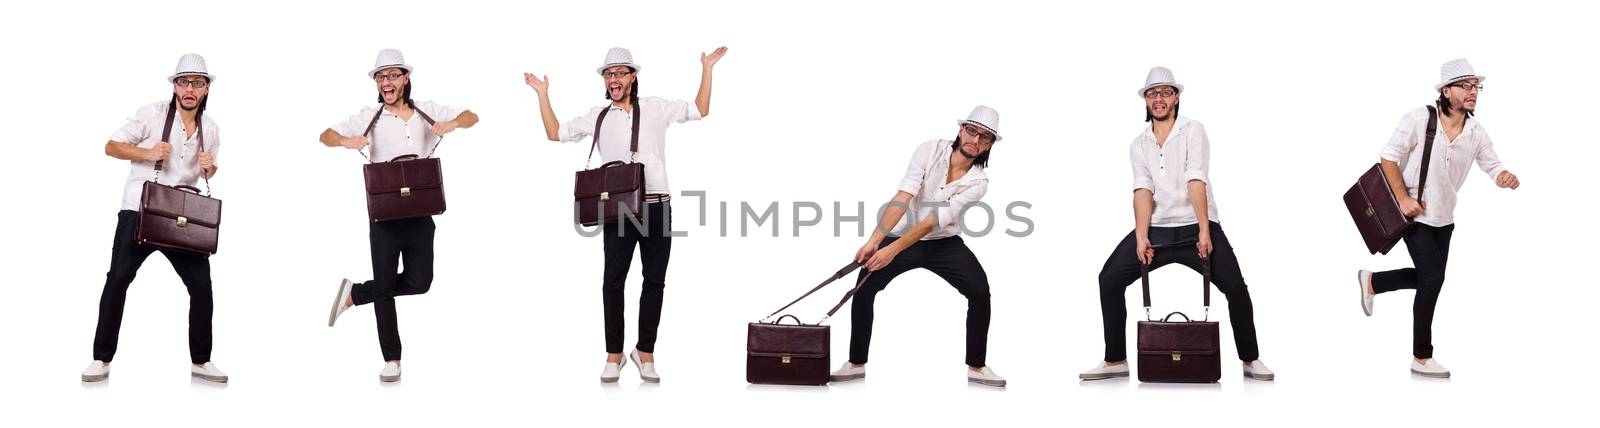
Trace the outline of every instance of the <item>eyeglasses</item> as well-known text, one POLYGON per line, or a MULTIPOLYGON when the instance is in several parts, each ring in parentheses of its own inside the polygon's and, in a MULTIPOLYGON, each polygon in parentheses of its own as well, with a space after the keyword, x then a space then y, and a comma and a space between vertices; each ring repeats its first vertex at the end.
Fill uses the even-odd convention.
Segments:
POLYGON ((393 71, 395 72, 382 73, 374 75, 374 80, 378 82, 393 81, 398 81, 402 77, 406 75, 406 73, 398 71, 393 71))
POLYGON ((1448 86, 1457 87, 1469 91, 1473 91, 1475 90, 1480 92, 1484 90, 1484 86, 1481 84, 1474 84, 1462 82, 1450 85, 1448 86))
POLYGON ((601 74, 603 78, 620 78, 632 75, 635 71, 631 70, 620 71, 610 72, 612 71, 602 72, 601 74))
POLYGON ((1148 99, 1161 98, 1169 98, 1174 96, 1178 93, 1174 90, 1169 88, 1163 89, 1152 89, 1148 90, 1144 93, 1144 97, 1148 99))
POLYGON ((175 86, 182 87, 188 87, 198 89, 206 88, 209 82, 203 78, 197 78, 195 79, 184 79, 176 80, 173 82, 175 86))
POLYGON ((986 144, 992 144, 995 140, 995 136, 991 133, 976 126, 970 124, 962 125, 962 132, 970 136, 978 139, 979 143, 986 144))

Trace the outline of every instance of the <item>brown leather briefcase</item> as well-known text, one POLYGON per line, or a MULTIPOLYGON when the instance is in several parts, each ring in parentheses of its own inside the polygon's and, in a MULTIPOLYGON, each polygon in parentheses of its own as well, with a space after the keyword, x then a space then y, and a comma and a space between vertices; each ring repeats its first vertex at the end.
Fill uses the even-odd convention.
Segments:
MULTIPOLYGON (((598 168, 579 171, 575 173, 574 212, 577 223, 584 226, 593 226, 617 221, 625 216, 637 219, 645 203, 644 163, 634 162, 613 161, 605 163, 598 168)), ((633 115, 630 151, 636 158, 638 150, 639 126, 642 111, 636 109, 633 115)), ((597 118, 589 156, 591 160, 600 138, 600 130, 609 108, 601 109, 597 118)))
POLYGON ((860 288, 871 274, 864 269, 860 263, 851 263, 800 297, 760 321, 748 323, 746 381, 753 384, 823 385, 829 382, 830 350, 830 329, 823 323, 841 308, 860 288), (829 284, 859 269, 866 272, 858 282, 827 314, 823 319, 814 324, 804 324, 795 316, 786 314, 774 321, 768 320, 829 284), (795 324, 782 324, 782 319, 793 319, 795 324))
MULTIPOLYGON (((207 191, 203 196, 198 188, 186 185, 168 186, 158 182, 165 161, 157 161, 154 167, 156 176, 143 184, 136 239, 141 244, 204 256, 209 256, 217 252, 220 223, 221 200, 209 197, 209 183, 203 171, 199 174, 206 183, 207 191)), ((161 142, 168 142, 174 117, 168 112, 162 135, 161 142)), ((200 151, 205 152, 204 124, 197 121, 196 131, 199 137, 200 151)))
POLYGON ((1161 320, 1150 319, 1149 264, 1141 265, 1141 281, 1144 306, 1148 320, 1137 323, 1138 378, 1141 382, 1154 383, 1215 383, 1221 378, 1220 367, 1221 362, 1219 324, 1209 321, 1211 265, 1210 259, 1202 259, 1202 272, 1206 318, 1201 321, 1193 321, 1181 312, 1173 312, 1161 320), (1185 318, 1180 323, 1171 320, 1174 315, 1185 318))
MULTIPOLYGON (((1344 195, 1343 199, 1369 252, 1373 254, 1386 254, 1401 240, 1413 221, 1402 212, 1380 162, 1370 167, 1344 195)), ((1422 162, 1417 197, 1420 202, 1427 180, 1433 143, 1436 133, 1437 112, 1434 106, 1428 106, 1429 118, 1426 128, 1422 162)))
MULTIPOLYGON (((446 209, 440 160, 431 156, 431 149, 429 157, 420 158, 416 155, 403 155, 386 162, 369 163, 363 166, 363 172, 369 217, 372 222, 430 216, 444 213, 446 209)), ((370 136, 382 111, 381 106, 379 112, 369 124, 364 135, 370 136)), ((420 109, 414 109, 430 127, 434 124, 434 120, 420 109)))

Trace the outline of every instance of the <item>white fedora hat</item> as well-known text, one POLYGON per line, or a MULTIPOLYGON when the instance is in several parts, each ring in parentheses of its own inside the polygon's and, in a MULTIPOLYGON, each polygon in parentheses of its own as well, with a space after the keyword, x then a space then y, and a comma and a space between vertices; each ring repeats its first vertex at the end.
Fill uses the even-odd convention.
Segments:
POLYGON ((406 71, 409 75, 414 68, 406 64, 402 52, 396 49, 382 49, 379 52, 373 69, 368 72, 369 78, 375 78, 376 73, 384 69, 391 68, 400 68, 406 71))
POLYGON ((1137 92, 1137 96, 1141 98, 1145 97, 1145 92, 1152 88, 1160 86, 1172 86, 1181 94, 1184 90, 1184 86, 1176 82, 1172 72, 1165 67, 1158 66, 1152 68, 1148 74, 1144 85, 1137 92))
POLYGON ((999 126, 999 116, 997 111, 990 107, 984 105, 980 105, 975 107, 969 115, 967 119, 961 120, 957 120, 958 125, 972 124, 984 128, 994 135, 996 143, 1002 139, 998 130, 999 126))
POLYGON ((597 68, 597 73, 602 74, 608 68, 616 66, 627 66, 637 73, 642 68, 634 62, 630 50, 619 47, 614 47, 609 49, 604 61, 603 65, 597 68))
POLYGON ((183 76, 187 76, 196 75, 205 77, 210 82, 214 82, 217 78, 209 73, 204 58, 197 54, 190 53, 181 56, 175 69, 174 74, 168 77, 169 83, 175 83, 176 79, 183 76))
POLYGON ((1472 79, 1478 79, 1480 83, 1486 80, 1485 76, 1476 74, 1473 68, 1465 58, 1459 58, 1447 62, 1442 65, 1440 70, 1441 80, 1435 87, 1436 92, 1446 86, 1463 80, 1472 79))

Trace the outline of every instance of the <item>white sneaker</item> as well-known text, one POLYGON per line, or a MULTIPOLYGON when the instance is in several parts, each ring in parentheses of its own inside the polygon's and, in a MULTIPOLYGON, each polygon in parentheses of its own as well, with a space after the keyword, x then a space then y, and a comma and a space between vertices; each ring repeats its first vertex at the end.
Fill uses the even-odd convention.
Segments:
POLYGON ((212 362, 207 362, 200 366, 190 365, 192 377, 212 382, 221 383, 227 383, 229 379, 228 375, 223 372, 212 362))
POLYGON ((350 298, 351 292, 353 285, 351 281, 347 279, 342 279, 339 288, 328 319, 328 326, 332 327, 340 315, 350 307, 345 304, 350 298))
POLYGON ((1361 304, 1363 310, 1366 316, 1370 317, 1373 313, 1374 297, 1371 286, 1372 272, 1365 270, 1360 270, 1358 273, 1358 282, 1360 286, 1361 304))
POLYGON ((81 374, 81 382, 100 382, 106 380, 109 376, 109 364, 98 360, 91 363, 81 374))
POLYGON ((1256 380, 1267 381, 1275 381, 1275 373, 1265 365, 1260 359, 1243 364, 1243 372, 1246 377, 1256 380))
POLYGON ((1411 372, 1418 375, 1431 378, 1451 378, 1451 373, 1435 359, 1430 358, 1424 363, 1417 362, 1415 358, 1412 358, 1411 368, 1411 372))
POLYGON ((866 377, 865 365, 857 366, 847 361, 843 366, 830 374, 830 381, 835 382, 841 382, 862 379, 866 377))
POLYGON ((623 366, 626 365, 626 359, 616 362, 607 362, 604 368, 600 379, 602 383, 614 383, 618 381, 620 377, 620 371, 623 366))
POLYGON ((1111 365, 1103 361, 1093 369, 1080 373, 1080 380, 1098 380, 1129 376, 1129 364, 1125 362, 1121 364, 1111 365))
POLYGON ((653 383, 660 383, 660 376, 656 373, 653 362, 642 362, 638 355, 639 351, 636 349, 630 352, 629 357, 638 369, 641 378, 644 382, 653 383))
POLYGON ((976 372, 967 367, 966 370, 967 379, 969 383, 976 383, 984 385, 1004 388, 1007 383, 1005 379, 997 374, 987 366, 976 372))
POLYGON ((401 368, 399 364, 395 362, 387 362, 386 364, 380 373, 380 381, 385 382, 398 382, 401 378, 401 368))

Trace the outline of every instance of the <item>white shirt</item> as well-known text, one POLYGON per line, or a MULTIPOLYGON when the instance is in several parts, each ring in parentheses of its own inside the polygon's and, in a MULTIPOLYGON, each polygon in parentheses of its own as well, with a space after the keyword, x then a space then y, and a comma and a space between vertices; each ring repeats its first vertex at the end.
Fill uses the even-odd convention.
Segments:
POLYGON ((975 165, 961 178, 947 184, 949 173, 949 159, 952 153, 952 140, 931 140, 918 146, 912 156, 898 190, 913 195, 905 217, 899 222, 890 235, 902 236, 914 226, 930 216, 935 219, 935 228, 921 240, 931 240, 955 236, 960 233, 960 215, 963 209, 973 203, 980 201, 987 191, 988 179, 983 167, 975 165))
POLYGON ((647 194, 670 194, 666 169, 665 144, 665 132, 669 125, 689 121, 700 120, 701 116, 696 106, 689 102, 678 100, 667 100, 656 97, 641 97, 634 111, 641 113, 638 152, 636 160, 630 151, 633 114, 611 104, 592 108, 587 114, 562 124, 559 130, 560 142, 579 142, 593 135, 596 120, 602 109, 610 109, 606 116, 597 149, 601 159, 597 165, 613 161, 637 161, 645 165, 644 170, 647 194))
POLYGON ((1198 219, 1188 196, 1188 181, 1198 180, 1206 184, 1207 211, 1209 220, 1219 222, 1217 203, 1209 178, 1209 141, 1201 122, 1178 116, 1164 144, 1158 146, 1152 129, 1149 125, 1133 141, 1130 148, 1130 155, 1133 171, 1133 189, 1150 189, 1153 193, 1155 205, 1150 222, 1151 227, 1174 227, 1198 224, 1198 219))
MULTIPOLYGON (((384 108, 369 138, 369 159, 374 162, 384 162, 400 156, 409 154, 426 157, 435 149, 441 137, 432 133, 429 126, 422 116, 414 111, 409 120, 404 120, 384 108)), ((345 137, 353 137, 363 135, 381 106, 368 106, 345 121, 333 125, 329 128, 345 137)), ((415 101, 414 110, 419 110, 425 113, 436 122, 452 121, 465 110, 444 106, 428 101, 415 101)))
MULTIPOLYGON (((1449 140, 1442 124, 1437 128, 1429 170, 1428 185, 1420 200, 1424 206, 1424 213, 1414 220, 1424 224, 1441 227, 1453 224, 1453 212, 1457 202, 1457 194, 1463 183, 1473 161, 1494 180, 1504 170, 1487 133, 1477 120, 1467 117, 1460 133, 1453 142, 1449 140)), ((1396 162, 1402 171, 1402 177, 1409 194, 1415 198, 1421 171, 1422 150, 1428 117, 1427 107, 1418 107, 1401 119, 1392 137, 1379 154, 1382 159, 1396 162)))
MULTIPOLYGON (((182 141, 171 141, 172 150, 164 164, 158 182, 165 185, 185 185, 199 187, 200 174, 198 158, 200 134, 184 140, 188 133, 178 111, 168 112, 169 101, 162 101, 143 106, 130 116, 125 124, 111 135, 110 140, 148 149, 160 144, 165 121, 169 114, 174 116, 173 125, 169 139, 182 141)), ((139 210, 144 182, 156 176, 153 161, 131 160, 130 172, 126 180, 121 210, 139 210)), ((218 127, 209 114, 202 114, 205 150, 213 155, 213 163, 221 165, 219 156, 221 141, 218 127)))

